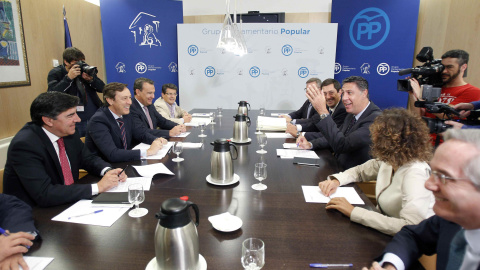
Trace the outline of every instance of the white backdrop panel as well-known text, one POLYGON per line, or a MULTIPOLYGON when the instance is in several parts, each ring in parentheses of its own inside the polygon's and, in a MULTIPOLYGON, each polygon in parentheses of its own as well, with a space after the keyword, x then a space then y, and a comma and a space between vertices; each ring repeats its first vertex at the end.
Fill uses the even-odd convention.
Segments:
POLYGON ((216 48, 222 24, 178 24, 179 97, 180 105, 187 110, 195 108, 214 108, 221 106, 226 109, 236 109, 239 101, 244 100, 249 102, 253 109, 257 109, 263 104, 267 110, 285 110, 290 111, 299 108, 306 99, 304 91, 306 81, 312 77, 317 77, 322 80, 334 77, 334 71, 337 29, 337 24, 243 24, 243 29, 249 53, 240 57, 216 48))

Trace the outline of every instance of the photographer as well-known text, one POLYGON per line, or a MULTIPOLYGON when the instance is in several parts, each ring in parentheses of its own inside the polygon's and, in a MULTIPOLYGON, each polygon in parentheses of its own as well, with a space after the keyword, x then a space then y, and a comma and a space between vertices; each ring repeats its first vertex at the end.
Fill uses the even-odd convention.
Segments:
MULTIPOLYGON (((453 105, 466 102, 471 102, 480 99, 480 89, 465 82, 463 78, 468 65, 469 55, 466 51, 460 50, 449 50, 441 57, 442 61, 441 62, 444 68, 441 74, 441 77, 443 84, 440 97, 438 101, 446 104, 453 105)), ((409 109, 416 113, 430 118, 434 118, 436 117, 441 119, 445 118, 443 114, 434 114, 426 113, 424 109, 418 108, 414 106, 414 101, 421 100, 422 94, 422 90, 417 80, 413 78, 409 79, 412 89, 409 93, 409 109)))
POLYGON ((56 67, 51 70, 48 75, 48 91, 53 91, 66 93, 80 98, 80 102, 77 108, 77 113, 81 120, 76 126, 79 131, 81 137, 85 137, 87 122, 102 104, 102 103, 96 92, 102 92, 105 84, 103 81, 96 76, 96 67, 91 67, 84 63, 85 59, 85 55, 78 49, 74 47, 71 47, 64 50, 63 55, 63 64, 56 67), (90 75, 85 72, 88 68, 91 72, 90 75))
MULTIPOLYGON (((467 110, 476 110, 480 109, 480 101, 474 101, 476 102, 468 103, 461 103, 454 106, 454 109, 459 110, 460 110, 460 118, 464 118, 470 115, 470 111, 467 110)), ((479 128, 480 128, 480 125, 474 125, 476 126, 468 125, 467 125, 453 121, 446 121, 445 123, 453 126, 453 128, 458 129, 479 128)))

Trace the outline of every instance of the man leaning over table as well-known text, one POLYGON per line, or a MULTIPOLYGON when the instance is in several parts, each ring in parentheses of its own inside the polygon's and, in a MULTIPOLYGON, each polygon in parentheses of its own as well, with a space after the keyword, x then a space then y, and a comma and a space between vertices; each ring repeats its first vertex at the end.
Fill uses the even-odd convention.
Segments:
POLYGON ((480 130, 452 130, 446 132, 444 137, 446 141, 438 147, 430 163, 432 171, 430 178, 425 182, 425 187, 433 192, 436 201, 433 207, 435 215, 417 225, 404 226, 395 236, 385 249, 383 255, 376 259, 380 263, 374 262, 371 269, 408 269, 416 263, 418 258, 424 254, 429 255, 437 254, 436 269, 446 269, 451 270, 458 269, 467 270, 480 269, 480 166, 480 130))
POLYGON ((118 181, 125 181, 127 177, 124 173, 118 176, 122 169, 111 169, 111 165, 88 151, 84 146, 74 125, 81 121, 76 112, 79 98, 71 95, 57 92, 47 92, 39 95, 32 103, 30 110, 32 122, 27 123, 15 136, 9 145, 4 174, 4 192, 17 197, 32 206, 38 205, 42 207, 52 206, 75 202, 81 199, 88 199, 95 195, 118 185, 118 181), (97 184, 78 184, 79 171, 80 167, 93 174, 104 176, 97 184))
POLYGON ((103 93, 105 106, 98 109, 96 113, 91 118, 87 127, 87 134, 85 140, 86 147, 93 153, 111 162, 121 162, 139 160, 148 156, 154 155, 168 142, 163 138, 158 138, 148 132, 146 127, 142 126, 137 126, 130 113, 130 107, 132 103, 131 93, 126 84, 115 82, 105 85, 103 93), (150 145, 149 149, 145 150, 132 150, 133 146, 132 140, 145 143, 150 145))
POLYGON ((185 110, 176 104, 176 100, 178 87, 173 84, 169 83, 162 86, 162 98, 157 100, 154 104, 157 111, 165 118, 176 123, 181 124, 188 123, 192 121, 192 116, 185 110))

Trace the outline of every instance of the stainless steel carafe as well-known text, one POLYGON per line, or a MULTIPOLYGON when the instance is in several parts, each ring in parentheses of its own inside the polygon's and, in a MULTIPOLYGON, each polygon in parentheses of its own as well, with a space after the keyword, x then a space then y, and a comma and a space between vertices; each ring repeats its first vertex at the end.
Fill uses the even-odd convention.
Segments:
POLYGON ((195 270, 199 269, 199 252, 198 233, 196 227, 199 223, 199 211, 197 205, 189 201, 184 201, 178 198, 171 198, 162 203, 160 211, 155 216, 159 221, 156 228, 155 235, 155 250, 157 266, 157 270, 195 270), (190 206, 194 209, 196 218, 194 223, 189 212, 190 206))
POLYGON ((249 127, 251 123, 250 118, 246 115, 240 114, 236 114, 238 115, 234 116, 235 120, 233 132, 233 142, 238 143, 244 143, 248 142, 248 127, 249 127))
POLYGON ((250 109, 250 104, 246 101, 241 101, 238 103, 239 105, 237 112, 238 114, 247 115, 248 117, 248 112, 251 108, 250 109), (248 109, 247 107, 248 105, 248 109))
POLYGON ((233 181, 234 172, 233 161, 235 159, 238 157, 238 153, 237 148, 226 139, 218 139, 211 143, 214 146, 211 157, 211 180, 216 183, 223 184, 227 184, 233 181), (230 150, 230 146, 235 147, 236 155, 233 159, 230 150))

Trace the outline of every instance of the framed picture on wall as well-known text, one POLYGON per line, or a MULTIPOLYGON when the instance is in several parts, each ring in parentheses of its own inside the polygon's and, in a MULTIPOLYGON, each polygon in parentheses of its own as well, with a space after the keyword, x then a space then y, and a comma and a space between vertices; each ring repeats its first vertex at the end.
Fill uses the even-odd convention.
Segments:
POLYGON ((23 86, 31 84, 30 79, 24 35, 23 28, 20 0, 0 0, 0 87, 4 87, 23 86))

